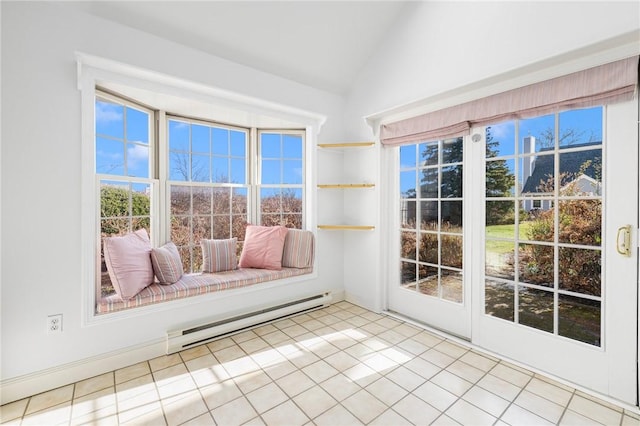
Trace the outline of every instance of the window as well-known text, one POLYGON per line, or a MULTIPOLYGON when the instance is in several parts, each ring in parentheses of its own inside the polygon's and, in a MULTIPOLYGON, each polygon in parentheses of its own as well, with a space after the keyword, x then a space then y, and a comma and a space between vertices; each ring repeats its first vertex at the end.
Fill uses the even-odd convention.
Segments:
POLYGON ((463 263, 463 164, 463 138, 407 145, 400 148, 401 263, 401 287, 427 295, 458 303, 463 303, 463 279, 462 275, 463 263))
MULTIPOLYGON (((99 188, 100 218, 100 247, 104 237, 125 234, 144 227, 148 231, 155 246, 170 240, 178 246, 185 272, 199 272, 202 266, 201 239, 217 239, 238 238, 240 253, 247 222, 268 226, 279 225, 303 229, 305 131, 288 129, 263 131, 155 112, 131 101, 101 92, 95 98, 95 170, 99 188), (155 115, 161 118, 159 125, 166 129, 166 140, 159 140, 152 131, 155 115)), ((114 294, 103 257, 100 252, 96 299, 114 294)))

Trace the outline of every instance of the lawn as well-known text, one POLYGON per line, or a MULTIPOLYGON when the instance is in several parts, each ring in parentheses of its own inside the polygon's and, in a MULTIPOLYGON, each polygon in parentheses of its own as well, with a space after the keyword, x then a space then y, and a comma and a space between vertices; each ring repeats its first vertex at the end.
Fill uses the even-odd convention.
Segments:
MULTIPOLYGON (((496 225, 486 226, 486 244, 485 242, 486 251, 497 254, 512 252, 514 247, 513 240, 515 240, 515 225, 512 224, 508 225, 496 225), (499 238, 502 239, 508 239, 512 241, 495 240, 499 238)), ((525 236, 532 223, 531 221, 520 222, 520 235, 525 236)))

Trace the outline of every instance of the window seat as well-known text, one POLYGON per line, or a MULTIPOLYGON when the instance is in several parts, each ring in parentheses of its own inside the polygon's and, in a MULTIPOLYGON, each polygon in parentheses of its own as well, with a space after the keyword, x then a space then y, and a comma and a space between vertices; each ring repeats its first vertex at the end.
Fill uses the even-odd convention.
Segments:
POLYGON ((121 310, 188 297, 230 289, 244 287, 263 282, 278 280, 311 273, 314 267, 302 268, 285 267, 281 270, 272 270, 248 268, 240 268, 235 270, 213 273, 204 273, 186 274, 176 283, 169 285, 151 284, 131 299, 123 301, 117 294, 102 298, 97 304, 96 312, 100 314, 113 312, 121 310))
POLYGON ((168 285, 153 283, 142 290, 131 299, 124 300, 117 294, 104 297, 96 302, 96 313, 101 314, 189 297, 231 289, 245 287, 264 282, 279 280, 312 273, 314 260, 314 235, 311 231, 294 229, 289 229, 285 237, 282 258, 282 270, 276 270, 253 268, 242 268, 212 273, 197 273, 185 274, 175 283, 168 285))

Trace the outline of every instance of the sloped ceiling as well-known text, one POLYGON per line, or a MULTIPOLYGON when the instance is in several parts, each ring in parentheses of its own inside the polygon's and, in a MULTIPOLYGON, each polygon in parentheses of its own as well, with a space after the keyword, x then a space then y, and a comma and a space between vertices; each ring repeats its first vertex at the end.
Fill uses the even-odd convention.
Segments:
POLYGON ((392 27, 409 2, 402 1, 173 1, 95 1, 91 2, 64 2, 60 4, 158 36, 266 72, 337 94, 345 94, 361 69, 392 27))

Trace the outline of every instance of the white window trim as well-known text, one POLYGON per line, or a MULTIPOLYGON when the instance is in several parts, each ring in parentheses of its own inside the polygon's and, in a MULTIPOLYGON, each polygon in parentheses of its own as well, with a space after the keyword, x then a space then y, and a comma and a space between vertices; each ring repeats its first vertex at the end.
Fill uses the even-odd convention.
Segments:
MULTIPOLYGON (((196 102, 202 102, 235 111, 249 121, 271 119, 279 123, 283 121, 295 123, 297 128, 305 129, 307 147, 316 147, 317 135, 327 118, 322 115, 209 86, 88 54, 76 52, 77 82, 81 97, 81 184, 81 217, 80 221, 81 235, 80 247, 81 257, 81 326, 84 327, 137 316, 151 312, 166 311, 194 302, 189 298, 106 314, 96 314, 96 255, 99 251, 99 242, 96 238, 97 197, 95 167, 95 106, 96 86, 104 86, 106 82, 168 96, 175 96, 196 102)), ((312 190, 316 180, 314 168, 307 166, 305 172, 304 222, 307 229, 316 229, 316 195, 312 190)), ((315 149, 308 149, 304 164, 315 164, 315 149)), ((271 286, 281 286, 310 277, 271 282, 271 286)), ((205 301, 220 296, 215 293, 198 298, 205 301)), ((251 290, 240 289, 233 294, 251 290)), ((158 132, 167 132, 160 126, 158 132)), ((160 133, 160 141, 165 140, 160 133)), ((318 276, 315 271, 312 277, 318 276)))

